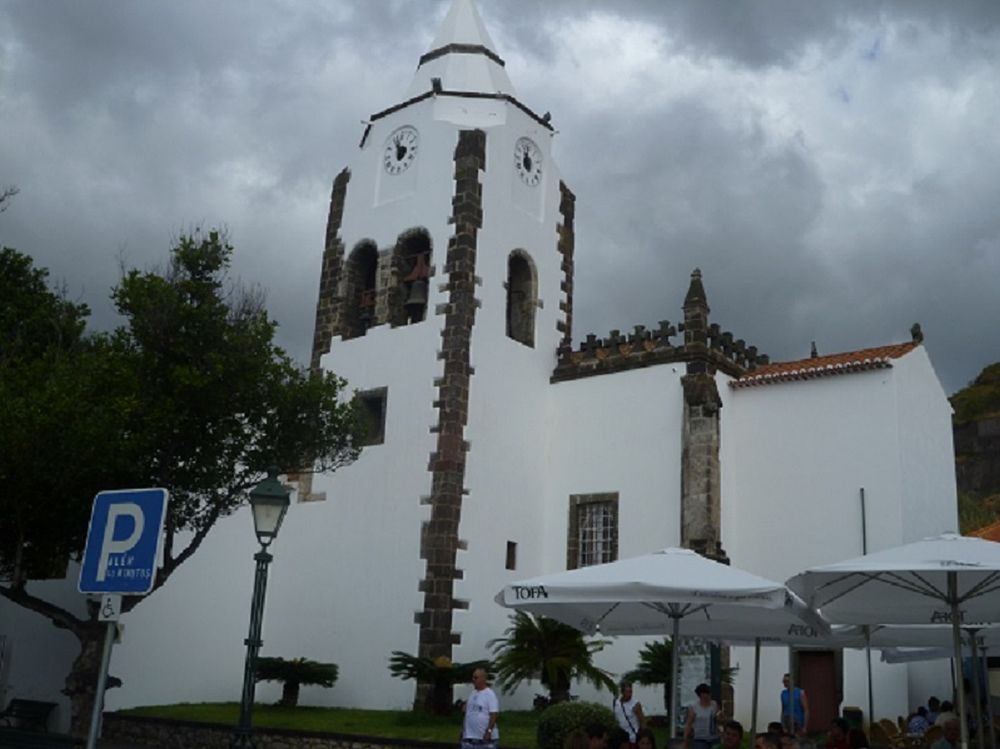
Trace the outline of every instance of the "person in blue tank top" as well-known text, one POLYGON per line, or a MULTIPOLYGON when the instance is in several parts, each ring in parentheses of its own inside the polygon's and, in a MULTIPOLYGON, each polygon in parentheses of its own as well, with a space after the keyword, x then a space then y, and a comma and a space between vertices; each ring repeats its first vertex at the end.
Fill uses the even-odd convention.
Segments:
POLYGON ((783 678, 784 689, 781 693, 781 717, 782 723, 791 734, 802 735, 808 730, 809 718, 809 707, 808 698, 804 690, 798 687, 794 688, 794 696, 791 700, 791 710, 789 706, 790 698, 789 694, 790 676, 787 672, 783 678))

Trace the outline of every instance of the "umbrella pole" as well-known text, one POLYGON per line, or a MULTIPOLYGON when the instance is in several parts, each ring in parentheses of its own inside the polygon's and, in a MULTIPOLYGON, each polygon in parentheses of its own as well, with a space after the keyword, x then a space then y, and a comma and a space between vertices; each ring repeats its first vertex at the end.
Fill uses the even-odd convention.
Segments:
POLYGON ((962 749, 968 749, 969 743, 965 698, 962 671, 962 651, 960 621, 960 614, 957 589, 957 572, 947 572, 948 598, 950 603, 953 635, 953 649, 954 653, 956 692, 961 732, 960 745, 962 749))
POLYGON ((987 698, 987 725, 989 730, 990 746, 992 749, 996 749, 996 734, 993 711, 992 700, 992 694, 990 688, 990 681, 988 664, 988 660, 986 652, 987 649, 984 645, 981 649, 984 672, 986 676, 987 698))
POLYGON ((972 692, 974 703, 974 712, 976 720, 977 732, 977 744, 982 749, 983 745, 983 739, 985 734, 982 716, 980 693, 979 657, 977 647, 977 630, 969 630, 971 659, 973 688, 972 692))
POLYGON ((678 717, 679 663, 680 638, 679 634, 680 626, 680 616, 673 616, 673 626, 671 656, 672 661, 671 666, 672 677, 669 720, 670 726, 668 733, 668 748, 670 740, 676 738, 676 733, 678 717))
POLYGON ((871 729, 871 725, 875 722, 874 713, 873 686, 871 652, 870 637, 871 631, 870 626, 866 625, 864 628, 866 644, 867 676, 868 696, 868 717, 869 733, 871 729))
POLYGON ((761 645, 761 637, 755 638, 754 665, 754 682, 753 682, 750 735, 752 742, 756 734, 758 706, 759 684, 759 673, 761 645))

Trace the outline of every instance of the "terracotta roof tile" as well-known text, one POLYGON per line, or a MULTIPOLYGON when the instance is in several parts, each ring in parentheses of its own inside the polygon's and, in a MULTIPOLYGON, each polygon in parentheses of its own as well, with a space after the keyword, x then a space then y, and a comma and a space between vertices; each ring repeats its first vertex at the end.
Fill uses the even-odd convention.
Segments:
POLYGON ((902 343, 786 362, 777 362, 759 366, 729 383, 732 388, 741 388, 797 380, 810 379, 892 367, 891 360, 901 357, 913 350, 918 344, 914 342, 902 343))

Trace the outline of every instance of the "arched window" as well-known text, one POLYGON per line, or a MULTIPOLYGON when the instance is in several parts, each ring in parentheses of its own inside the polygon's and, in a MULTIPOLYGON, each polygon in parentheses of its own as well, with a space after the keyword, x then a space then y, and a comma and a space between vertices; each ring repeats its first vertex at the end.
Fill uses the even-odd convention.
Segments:
POLYGON ((429 235, 425 229, 412 229, 400 235, 393 253, 393 266, 395 281, 389 300, 389 317, 391 326, 400 326, 420 322, 426 318, 428 304, 432 249, 429 235))
POLYGON ((346 285, 344 299, 345 338, 361 337, 375 322, 375 315, 378 257, 378 252, 374 243, 366 240, 357 245, 347 260, 346 285))
POLYGON ((507 295, 506 306, 506 335, 515 340, 531 348, 534 344, 534 333, 535 311, 537 304, 537 278, 534 265, 529 255, 521 250, 516 250, 508 257, 508 270, 506 286, 507 295))

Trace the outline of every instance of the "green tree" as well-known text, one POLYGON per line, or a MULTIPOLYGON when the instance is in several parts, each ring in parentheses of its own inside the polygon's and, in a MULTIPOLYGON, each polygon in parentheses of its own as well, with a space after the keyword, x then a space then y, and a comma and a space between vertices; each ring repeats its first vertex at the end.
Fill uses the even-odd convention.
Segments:
POLYGON ((452 662, 446 655, 433 658, 414 656, 401 651, 393 651, 390 658, 389 670, 394 677, 415 680, 419 683, 432 685, 424 707, 430 712, 441 715, 447 714, 453 710, 453 687, 457 684, 464 684, 470 682, 474 671, 480 668, 490 671, 490 662, 486 660, 463 663, 452 662))
POLYGON ((255 677, 257 682, 264 681, 279 681, 283 683, 282 696, 278 704, 289 707, 297 707, 301 685, 315 685, 329 688, 333 687, 339 675, 339 670, 336 664, 318 662, 303 658, 297 658, 289 660, 277 657, 260 657, 257 663, 255 677))
MULTIPOLYGON (((71 698, 73 731, 83 733, 94 695, 104 628, 93 610, 83 618, 34 594, 28 581, 39 568, 55 566, 82 550, 92 499, 97 489, 161 485, 170 491, 161 565, 154 581, 154 593, 201 545, 216 522, 239 507, 268 464, 296 470, 308 456, 319 470, 333 470, 356 459, 363 431, 359 406, 340 400, 344 382, 332 375, 309 372, 295 365, 273 341, 275 326, 265 311, 262 292, 239 287, 227 277, 232 248, 217 231, 180 237, 163 272, 127 272, 112 295, 125 323, 109 335, 84 336, 85 308, 68 303, 46 287, 44 274, 18 253, 5 254, 0 319, 17 321, 24 310, 39 306, 23 326, 2 331, 17 344, 0 366, 2 452, 0 478, 6 483, 0 510, 4 565, 16 572, 0 585, 0 595, 43 616, 73 634, 82 645, 63 690, 71 698), (19 504, 17 521, 6 519, 9 508, 19 504), (47 334, 39 341, 32 332, 41 330, 47 334)), ((143 598, 128 597, 122 611, 132 610, 143 598)))
POLYGON ((493 649, 495 674, 498 682, 506 694, 514 690, 522 681, 538 679, 549 692, 550 702, 556 703, 568 700, 572 679, 583 679, 598 687, 614 692, 614 682, 610 674, 594 665, 592 657, 610 642, 600 639, 587 640, 580 631, 555 620, 518 611, 511 616, 511 624, 505 631, 504 636, 490 641, 489 646, 493 649))
POLYGON ((672 677, 672 644, 670 638, 665 638, 660 641, 644 643, 643 647, 639 652, 639 662, 635 669, 628 673, 626 677, 633 682, 647 686, 663 685, 664 712, 669 714, 672 677))

